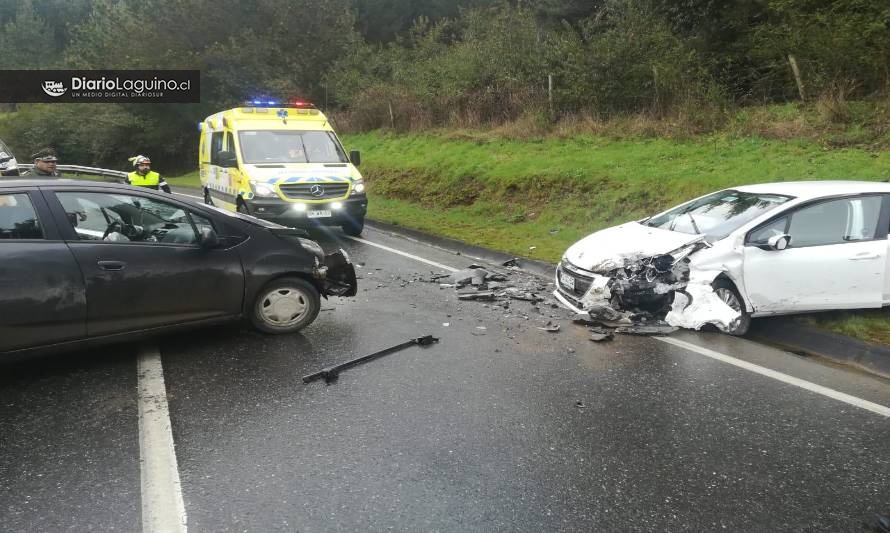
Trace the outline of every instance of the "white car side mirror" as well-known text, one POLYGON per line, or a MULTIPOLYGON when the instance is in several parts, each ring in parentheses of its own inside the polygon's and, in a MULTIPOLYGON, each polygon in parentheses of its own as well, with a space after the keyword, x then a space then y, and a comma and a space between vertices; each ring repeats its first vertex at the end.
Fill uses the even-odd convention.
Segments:
POLYGON ((790 235, 785 234, 781 234, 769 238, 767 242, 769 249, 779 251, 786 249, 790 245, 791 239, 790 235))

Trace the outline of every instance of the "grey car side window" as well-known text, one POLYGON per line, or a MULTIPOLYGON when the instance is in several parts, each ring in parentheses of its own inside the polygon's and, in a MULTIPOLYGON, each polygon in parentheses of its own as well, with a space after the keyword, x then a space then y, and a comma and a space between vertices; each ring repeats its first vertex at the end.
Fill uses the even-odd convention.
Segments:
POLYGON ((68 216, 69 221, 80 240, 90 240, 155 244, 193 245, 198 243, 198 238, 186 212, 176 205, 150 198, 122 194, 83 192, 58 192, 57 196, 68 216))
POLYGON ((0 239, 43 239, 44 237, 39 219, 28 195, 24 193, 0 195, 0 239))

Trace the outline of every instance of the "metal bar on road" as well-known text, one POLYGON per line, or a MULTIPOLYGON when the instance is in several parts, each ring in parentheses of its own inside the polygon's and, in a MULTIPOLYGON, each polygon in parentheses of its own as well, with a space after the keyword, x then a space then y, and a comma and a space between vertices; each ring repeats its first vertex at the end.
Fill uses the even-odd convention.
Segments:
POLYGON ((324 379, 329 384, 337 380, 341 371, 363 363, 395 352, 414 345, 423 346, 427 346, 440 341, 431 335, 426 335, 376 352, 335 365, 325 368, 315 373, 304 376, 302 379, 305 384, 320 379, 324 379))

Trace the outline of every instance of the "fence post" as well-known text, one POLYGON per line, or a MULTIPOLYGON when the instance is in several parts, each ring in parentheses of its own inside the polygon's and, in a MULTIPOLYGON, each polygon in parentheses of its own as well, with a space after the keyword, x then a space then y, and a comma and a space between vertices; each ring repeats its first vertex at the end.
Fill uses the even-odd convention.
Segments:
POLYGON ((799 93, 801 100, 805 102, 806 98, 804 87, 798 66, 794 55, 788 53, 788 60, 794 75, 796 83, 799 93))
POLYGON ((548 96, 549 112, 550 118, 552 121, 555 117, 553 99, 553 75, 548 73, 548 96))

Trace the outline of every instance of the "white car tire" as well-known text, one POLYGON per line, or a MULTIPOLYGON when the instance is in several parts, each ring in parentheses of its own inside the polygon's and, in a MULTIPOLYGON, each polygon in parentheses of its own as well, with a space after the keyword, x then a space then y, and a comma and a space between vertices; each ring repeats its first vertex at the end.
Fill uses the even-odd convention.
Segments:
POLYGON ((719 328, 722 332, 735 336, 742 336, 746 334, 751 324, 751 318, 745 307, 744 302, 734 284, 725 278, 721 278, 714 281, 712 286, 716 295, 727 305, 740 313, 740 317, 733 321, 728 328, 719 328))

